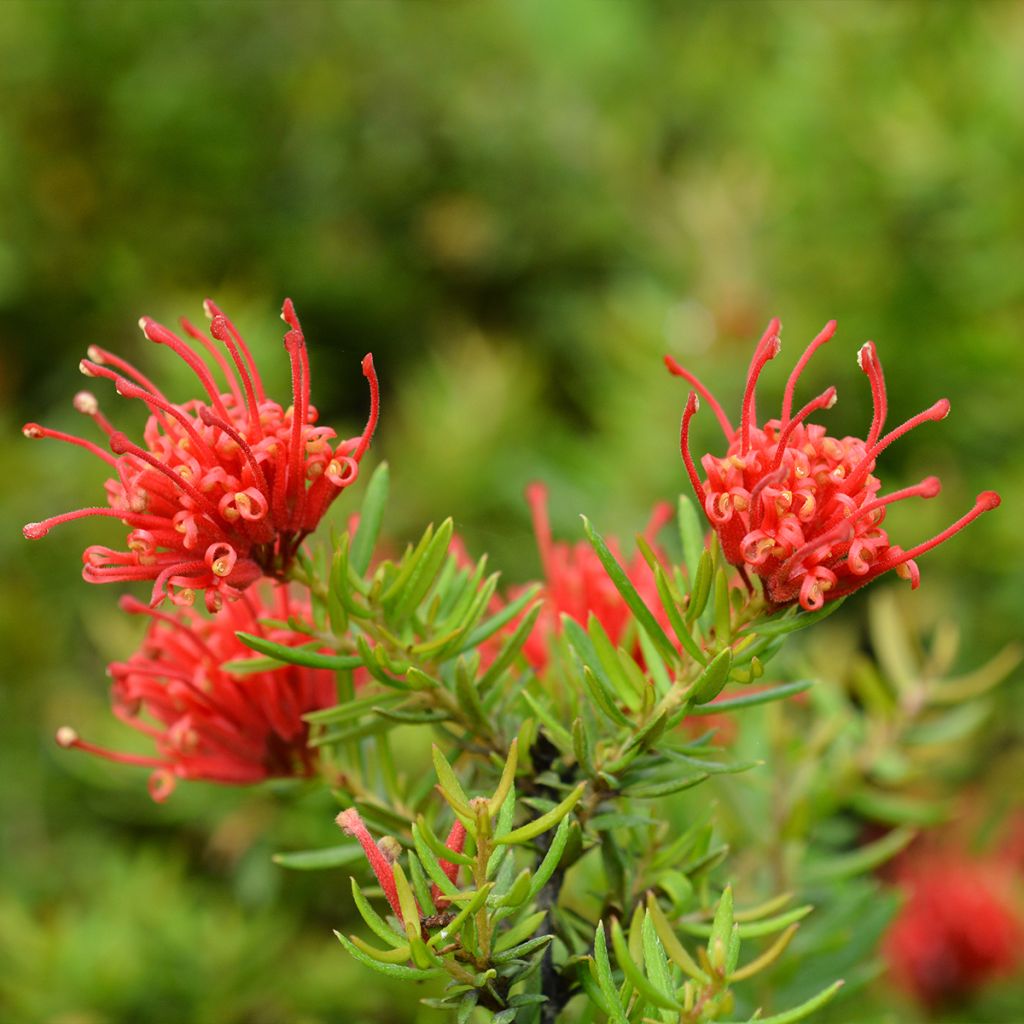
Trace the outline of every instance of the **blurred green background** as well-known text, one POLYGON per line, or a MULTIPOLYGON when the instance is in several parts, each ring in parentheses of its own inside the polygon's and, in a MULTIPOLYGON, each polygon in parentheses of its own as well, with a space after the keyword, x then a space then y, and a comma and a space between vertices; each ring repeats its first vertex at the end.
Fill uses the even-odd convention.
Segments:
MULTIPOLYGON (((252 793, 182 785, 166 807, 149 803, 142 774, 57 752, 50 736, 65 721, 115 747, 123 734, 107 715, 103 664, 130 651, 137 631, 117 615, 115 589, 89 588, 79 579, 80 549, 119 532, 106 524, 74 524, 31 546, 19 533, 23 522, 101 500, 102 468, 83 452, 20 438, 25 419, 81 431, 69 399, 82 384, 75 364, 93 342, 127 355, 184 399, 191 384, 167 351, 144 345, 136 318, 201 318, 201 298, 211 294, 236 320, 280 393, 288 384, 277 311, 290 294, 311 342, 314 399, 326 422, 355 433, 367 408, 358 359, 372 349, 383 384, 383 416, 372 452, 391 461, 395 493, 388 528, 397 539, 451 512, 473 551, 488 550, 513 580, 538 571, 521 493, 530 478, 549 480, 556 527, 575 537, 579 511, 624 536, 641 527, 651 504, 684 486, 676 442, 685 389, 659 362, 665 350, 694 368, 735 410, 750 349, 771 314, 783 318, 785 355, 766 375, 762 410, 775 404, 791 360, 829 317, 839 319, 839 336, 813 362, 801 395, 838 385, 832 432, 862 434, 870 416, 870 392, 853 359, 862 341, 876 340, 886 369, 894 423, 947 395, 953 415, 900 441, 881 464, 887 486, 937 472, 946 485, 939 499, 892 516, 893 534, 906 544, 946 526, 986 487, 1000 490, 1005 506, 922 562, 924 585, 948 602, 968 638, 964 659, 977 665, 1019 630, 1024 356, 1024 6, 1018 3, 745 2, 705 3, 520 0, 504 2, 4 2, 0 8, 0 382, 3 449, 1 776, 0 1016, 6 1023, 437 1021, 438 1015, 366 981, 329 935, 349 913, 345 872, 291 876, 268 862, 272 850, 332 841, 331 808, 313 795, 295 805, 274 788, 252 793)), ((1010 687, 991 748, 997 754, 1020 740, 1020 680, 1010 687)), ((107 414, 136 429, 140 412, 98 386, 107 414)), ((708 412, 699 419, 697 447, 720 443, 708 412)), ((855 632, 862 613, 853 605, 841 613, 855 632)))

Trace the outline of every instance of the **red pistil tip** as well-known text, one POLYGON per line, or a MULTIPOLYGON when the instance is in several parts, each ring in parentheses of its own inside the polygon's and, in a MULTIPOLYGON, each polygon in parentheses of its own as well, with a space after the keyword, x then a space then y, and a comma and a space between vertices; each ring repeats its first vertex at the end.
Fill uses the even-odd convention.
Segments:
MULTIPOLYGON (((931 498, 937 496, 941 490, 941 482, 939 478, 935 476, 930 476, 923 479, 920 484, 918 492, 921 497, 926 498, 931 498)), ((998 504, 998 495, 996 504, 998 504)))
POLYGON ((95 377, 96 373, 94 372, 90 363, 100 363, 100 359, 94 359, 90 360, 84 359, 79 361, 79 370, 84 376, 91 377, 95 377))
POLYGON ((984 491, 979 494, 976 500, 976 504, 980 511, 989 511, 998 507, 1001 503, 1001 497, 997 492, 991 491, 984 491))
POLYGON ((46 536, 50 529, 43 523, 34 522, 26 524, 23 528, 23 535, 28 539, 39 539, 46 536))
POLYGON ((684 411, 683 412, 692 416, 698 412, 700 408, 700 401, 696 392, 690 392, 684 411))
POLYGON ((535 481, 528 484, 525 489, 525 495, 527 502, 531 505, 545 502, 548 497, 548 489, 543 482, 535 481))
POLYGON ((937 421, 946 418, 949 414, 951 406, 948 399, 943 398, 938 401, 928 410, 929 418, 937 421))
POLYGON ((299 324, 292 300, 286 297, 282 306, 281 319, 294 329, 299 329, 299 324))
POLYGON ((114 454, 122 455, 129 451, 133 450, 134 447, 126 435, 122 432, 115 432, 110 435, 109 441, 109 445, 114 454))
POLYGON ((62 748, 68 749, 73 747, 80 741, 76 730, 69 726, 63 726, 57 729, 55 736, 56 743, 62 748))
POLYGON ((44 430, 39 424, 33 423, 27 423, 23 426, 22 431, 23 435, 27 438, 34 439, 42 438, 44 435, 44 430))

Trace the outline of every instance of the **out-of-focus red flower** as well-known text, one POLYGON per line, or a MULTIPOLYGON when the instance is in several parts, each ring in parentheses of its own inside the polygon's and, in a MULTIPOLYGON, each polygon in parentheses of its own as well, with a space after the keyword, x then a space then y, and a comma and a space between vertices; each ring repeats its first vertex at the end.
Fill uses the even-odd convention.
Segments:
POLYGON ((901 860, 896 869, 897 884, 905 892, 906 902, 884 938, 883 951, 894 981, 923 1004, 933 1008, 968 997, 987 983, 1013 972, 1021 963, 1021 941, 1024 937, 1024 925, 1019 908, 1015 907, 1011 872, 997 860, 971 858, 961 853, 932 852, 912 853, 901 860))
MULTIPOLYGON (((358 840, 394 914, 400 922, 405 923, 400 904, 393 866, 401 851, 400 844, 392 837, 385 837, 375 843, 356 809, 351 808, 340 813, 336 818, 336 822, 345 832, 358 840)), ((457 854, 462 852, 467 831, 460 821, 456 820, 445 843, 447 849, 457 854)), ((431 889, 431 898, 437 911, 443 911, 451 904, 435 883, 431 889)), ((447 878, 455 884, 460 866, 455 863, 442 859, 437 862, 447 878)), ((422 922, 424 916, 422 907, 418 907, 422 922)))
POLYGON ((157 750, 155 757, 113 752, 82 740, 70 726, 58 729, 57 740, 62 747, 75 747, 119 762, 151 767, 150 793, 157 802, 166 799, 178 778, 233 784, 255 783, 269 777, 310 775, 317 769, 316 751, 307 747, 308 726, 301 716, 336 703, 336 689, 333 672, 292 665, 241 675, 232 674, 221 667, 226 661, 253 656, 234 634, 242 630, 288 646, 308 641, 308 637, 290 629, 264 627, 261 618, 310 620, 309 601, 290 595, 286 586, 265 584, 250 589, 210 618, 188 608, 169 614, 154 610, 127 596, 120 603, 127 612, 148 615, 152 620, 140 649, 126 662, 111 664, 113 712, 125 723, 152 738, 157 750))
POLYGON ((226 379, 227 391, 222 393, 204 356, 176 333, 145 316, 139 323, 148 340, 167 346, 191 367, 206 396, 180 404, 169 401, 151 381, 123 359, 94 345, 80 367, 86 376, 110 378, 121 395, 141 400, 151 412, 140 446, 112 427, 91 392, 79 392, 73 404, 106 434, 110 453, 89 441, 30 423, 22 429, 29 438, 51 437, 81 446, 107 462, 114 474, 106 483, 107 507, 83 508, 25 526, 25 537, 41 538, 56 524, 88 516, 111 516, 131 527, 125 552, 94 544, 85 550, 83 577, 91 583, 153 580, 153 604, 168 594, 176 604, 192 604, 196 590, 205 591, 207 607, 216 611, 224 597, 234 597, 262 575, 284 578, 303 539, 314 529, 332 501, 354 481, 378 420, 378 387, 371 354, 363 358, 362 369, 370 385, 371 409, 363 434, 337 443, 334 430, 316 426, 318 412, 310 403, 310 374, 306 343, 291 300, 285 300, 282 316, 289 328, 283 341, 291 363, 292 405, 287 409, 267 398, 252 356, 232 322, 210 300, 205 303, 212 339, 183 318, 182 329, 206 353, 226 379))
MULTIPOLYGON (((573 543, 552 540, 547 508, 548 493, 543 484, 533 483, 527 489, 526 496, 532 512, 534 529, 543 569, 543 608, 523 650, 528 661, 538 672, 547 665, 551 640, 561 631, 561 615, 566 614, 585 626, 590 614, 595 615, 613 643, 618 644, 631 617, 628 607, 608 576, 592 547, 584 541, 573 543)), ((614 539, 608 539, 609 547, 640 594, 654 610, 660 608, 654 575, 639 551, 627 565, 614 539)), ((671 507, 666 503, 660 503, 653 512, 644 533, 645 538, 652 544, 657 533, 671 517, 671 507)), ((513 599, 523 588, 517 588, 510 595, 513 599)))
POLYGON ((717 400, 695 376, 666 355, 667 368, 693 385, 682 420, 681 449, 690 481, 730 563, 762 578, 767 598, 776 605, 798 602, 807 610, 820 609, 826 601, 844 596, 892 569, 918 587, 919 572, 914 559, 949 538, 983 512, 999 505, 999 496, 990 490, 979 495, 970 511, 938 535, 907 550, 891 544, 882 525, 889 504, 912 497, 934 497, 941 487, 936 477, 880 497, 881 482, 872 474, 877 457, 894 441, 922 423, 946 417, 950 404, 945 398, 883 435, 887 404, 883 373, 873 342, 866 343, 858 352, 858 363, 870 382, 875 412, 866 438, 833 438, 821 426, 806 422, 814 412, 833 406, 837 392, 831 387, 792 414, 796 383, 814 352, 834 335, 836 321, 830 321, 802 354, 786 384, 780 417, 758 426, 754 393, 761 370, 780 352, 780 322, 773 318, 756 348, 748 371, 739 427, 734 428, 717 400), (690 423, 699 406, 698 394, 711 405, 728 443, 725 456, 704 455, 701 461, 706 477, 702 482, 688 447, 690 423))

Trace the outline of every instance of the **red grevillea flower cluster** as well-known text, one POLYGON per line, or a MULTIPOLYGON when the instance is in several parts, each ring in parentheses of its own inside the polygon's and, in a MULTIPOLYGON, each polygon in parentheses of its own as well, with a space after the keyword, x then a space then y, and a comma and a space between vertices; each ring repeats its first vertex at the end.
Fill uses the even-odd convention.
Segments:
POLYGON ((1011 872, 999 861, 973 858, 949 851, 908 857, 901 862, 897 880, 907 899, 886 935, 883 950, 895 983, 931 1009, 969 997, 986 983, 1011 973, 1022 964, 1021 943, 1024 938, 1024 920, 1019 907, 1015 908, 1011 872))
MULTIPOLYGON (((572 544, 552 539, 548 511, 548 491, 541 483, 534 483, 527 488, 526 495, 532 514, 534 530, 543 568, 542 611, 522 650, 533 668, 540 671, 548 664, 552 639, 561 631, 561 617, 564 613, 585 626, 591 613, 597 618, 613 643, 618 644, 632 616, 628 607, 608 576, 592 547, 583 541, 572 544)), ((650 606, 660 607, 653 573, 640 552, 626 565, 613 538, 608 545, 624 568, 631 581, 650 606)), ((666 502, 656 507, 644 532, 645 538, 652 544, 657 533, 671 517, 671 509, 666 502)))
MULTIPOLYGON (((400 922, 405 923, 399 900, 393 866, 401 851, 401 846, 395 839, 387 836, 375 843, 356 809, 351 808, 337 815, 336 822, 345 832, 358 840, 394 914, 400 922)), ((466 836, 466 828, 457 818, 445 842, 446 848, 456 854, 462 853, 466 836)), ((443 912, 451 903, 443 894, 436 882, 431 888, 431 896, 436 912, 443 912)), ((447 878, 455 885, 460 865, 442 859, 437 862, 447 878)), ((419 907, 421 922, 426 923, 430 920, 424 917, 423 908, 419 907)))
POLYGON ((130 527, 125 551, 92 544, 83 554, 85 580, 96 583, 153 580, 153 604, 168 594, 175 603, 189 605, 201 589, 211 612, 263 575, 284 578, 303 539, 314 529, 335 497, 355 480, 378 420, 379 392, 371 354, 362 359, 362 370, 370 385, 370 414, 362 435, 338 442, 333 429, 317 426, 317 411, 310 403, 310 372, 306 343, 291 300, 285 300, 282 316, 289 328, 283 340, 291 364, 292 404, 288 409, 269 399, 249 350, 234 325, 213 302, 206 301, 210 337, 183 318, 180 326, 192 343, 147 316, 139 322, 147 339, 170 348, 195 374, 205 393, 205 398, 175 404, 133 366, 112 353, 94 346, 80 365, 84 375, 112 380, 119 394, 142 401, 150 412, 140 445, 113 428, 90 392, 79 392, 73 404, 105 433, 110 452, 90 441, 30 423, 23 428, 27 438, 56 438, 85 448, 107 463, 113 475, 106 483, 107 507, 83 508, 25 526, 25 537, 42 538, 55 524, 90 516, 111 516, 130 527), (217 385, 210 362, 226 379, 226 392, 217 385))
POLYGON ((224 663, 253 654, 235 635, 241 630, 289 646, 308 641, 308 637, 290 629, 265 627, 261 618, 311 622, 309 601, 289 594, 287 586, 264 584, 250 589, 209 618, 187 607, 170 614, 155 610, 130 597, 122 598, 121 608, 130 613, 148 615, 152 620, 140 649, 125 662, 111 664, 113 712, 119 719, 152 739, 158 751, 154 757, 114 752, 83 741, 70 726, 58 730, 57 741, 115 761, 151 767, 150 793, 157 802, 167 798, 179 778, 231 784, 255 783, 269 777, 312 775, 316 769, 316 751, 307 747, 308 727, 302 715, 335 704, 336 687, 332 671, 292 665, 237 676, 221 668, 224 663))
POLYGON ((730 563, 761 578, 768 599, 778 605, 799 602, 807 611, 821 608, 826 601, 842 597, 892 569, 918 587, 919 572, 914 559, 950 537, 1001 500, 992 490, 980 494, 971 510, 938 535, 907 550, 891 544, 882 526, 888 505, 912 497, 932 497, 940 493, 939 479, 931 476, 913 486, 880 496, 881 482, 872 474, 878 456, 893 442, 922 423, 944 419, 950 408, 945 398, 883 435, 887 411, 887 398, 882 369, 873 342, 866 343, 858 353, 858 364, 870 381, 874 410, 866 439, 830 437, 822 426, 808 422, 809 416, 834 404, 837 392, 832 386, 793 414, 793 402, 797 381, 814 352, 834 335, 836 323, 831 320, 801 355, 785 386, 781 415, 758 426, 755 402, 756 385, 763 368, 780 353, 780 322, 773 318, 756 348, 747 375, 739 427, 735 429, 716 399, 696 377, 666 355, 667 368, 693 385, 682 420, 681 451, 690 481, 730 563), (726 438, 727 450, 724 456, 705 455, 701 461, 706 478, 702 481, 689 450, 690 423, 699 406, 698 394, 710 404, 726 438))

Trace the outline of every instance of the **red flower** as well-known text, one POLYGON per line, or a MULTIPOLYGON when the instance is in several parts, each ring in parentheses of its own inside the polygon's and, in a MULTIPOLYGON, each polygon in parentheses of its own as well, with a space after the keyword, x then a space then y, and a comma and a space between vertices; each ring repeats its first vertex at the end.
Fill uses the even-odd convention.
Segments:
POLYGON ((1020 962, 1020 944, 1024 934, 1021 917, 1014 912, 1009 872, 995 862, 970 859, 963 855, 946 853, 906 858, 898 874, 907 899, 884 939, 883 950, 896 984, 931 1008, 969 995, 991 980, 1012 972, 1020 962))
MULTIPOLYGON (((391 837, 385 837, 375 844, 356 808, 351 808, 340 813, 336 818, 336 822, 345 832, 358 840, 394 914, 400 922, 405 923, 400 905, 393 866, 401 851, 400 845, 391 837)), ((446 847, 454 853, 462 853, 467 830, 460 821, 456 820, 446 840, 446 847)), ((431 896, 436 910, 443 911, 450 905, 450 901, 444 897, 439 886, 435 883, 431 889, 431 896)), ((447 878, 455 884, 458 873, 458 864, 441 859, 438 863, 447 878)), ((424 912, 418 907, 422 921, 424 912)))
MULTIPOLYGON (((532 512, 534 528, 544 576, 542 596, 544 603, 538 620, 524 646, 524 652, 531 665, 539 671, 547 665, 551 640, 561 631, 561 617, 564 613, 585 626, 591 613, 595 615, 613 643, 618 644, 631 617, 628 607, 605 571, 597 555, 589 544, 583 541, 573 544, 552 540, 547 508, 548 490, 539 482, 527 487, 526 496, 532 512)), ((631 581, 650 606, 660 608, 653 573, 639 551, 628 565, 624 563, 614 539, 609 539, 609 547, 623 566, 631 581)), ((662 502, 655 509, 645 530, 645 538, 653 544, 654 537, 671 516, 671 508, 662 502)))
POLYGON ((197 779, 230 784, 250 784, 275 776, 311 775, 316 769, 316 752, 307 747, 308 727, 301 716, 336 703, 335 675, 328 670, 289 666, 242 675, 231 674, 220 666, 229 660, 253 656, 234 634, 244 630, 283 644, 305 643, 307 636, 289 629, 264 627, 261 618, 310 620, 309 603, 289 595, 286 585, 254 587, 209 618, 187 608, 168 614, 151 609, 131 597, 122 598, 121 607, 130 613, 150 615, 152 621, 141 647, 127 662, 111 664, 113 711, 118 718, 153 739, 158 755, 144 756, 109 751, 82 740, 69 726, 58 730, 57 741, 63 747, 75 747, 119 762, 153 767, 149 790, 156 801, 164 801, 172 790, 176 779, 197 779))
POLYGON ((780 352, 779 321, 773 318, 757 346, 749 368, 738 430, 734 429, 718 402, 698 379, 666 355, 667 368, 693 385, 682 420, 681 449, 690 481, 730 563, 762 578, 768 600, 776 604, 800 603, 807 611, 821 608, 825 601, 844 596, 894 568, 917 588, 920 574, 914 559, 944 541, 1001 500, 994 491, 982 492, 969 512, 936 536, 907 550, 891 544, 882 525, 888 505, 910 497, 932 497, 940 492, 939 480, 931 476, 916 485, 878 497, 881 483, 872 473, 877 458, 892 442, 926 421, 945 418, 950 404, 945 398, 883 435, 887 401, 881 364, 871 341, 859 350, 858 363, 870 381, 875 412, 866 439, 830 437, 821 426, 806 422, 811 413, 833 406, 837 393, 830 387, 792 416, 793 396, 798 379, 814 352, 834 335, 836 321, 830 321, 803 353, 786 384, 780 418, 756 425, 755 387, 763 367, 780 352), (698 393, 711 405, 729 444, 724 458, 706 454, 701 461, 707 478, 702 482, 688 448, 689 423, 699 407, 698 393))
POLYGON ((284 579, 302 540, 311 532, 340 491, 354 482, 378 419, 378 387, 371 354, 364 357, 361 367, 370 384, 371 409, 363 434, 331 447, 337 435, 329 428, 316 426, 317 411, 310 403, 310 375, 306 343, 290 299, 284 302, 282 317, 290 327, 283 340, 291 363, 292 405, 287 409, 268 399, 251 354, 231 321, 209 299, 205 305, 212 337, 222 344, 231 361, 208 336, 183 319, 182 328, 210 357, 226 378, 228 392, 221 392, 205 359, 184 339, 147 317, 139 321, 147 339, 167 346, 190 366, 207 396, 180 404, 170 402, 151 381, 124 360, 95 346, 80 366, 85 376, 110 378, 121 395, 142 400, 151 413, 140 446, 112 427, 89 392, 78 393, 74 407, 91 418, 107 436, 112 455, 91 442, 30 423, 22 431, 30 438, 50 437, 76 444, 101 457, 115 473, 106 483, 108 508, 85 508, 26 525, 25 537, 40 538, 58 523, 89 516, 111 516, 131 527, 125 552, 94 544, 85 550, 83 577, 91 583, 154 580, 152 603, 157 604, 166 593, 178 604, 191 604, 196 590, 204 590, 210 611, 220 606, 222 597, 234 597, 263 574, 284 579))

